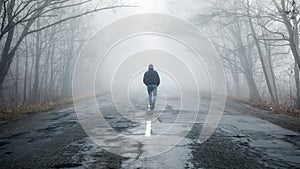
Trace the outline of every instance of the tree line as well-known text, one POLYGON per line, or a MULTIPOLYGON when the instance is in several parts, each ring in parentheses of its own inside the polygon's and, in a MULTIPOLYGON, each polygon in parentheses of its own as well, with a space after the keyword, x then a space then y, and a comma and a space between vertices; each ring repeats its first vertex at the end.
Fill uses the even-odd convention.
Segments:
MULTIPOLYGON (((225 68, 226 73, 228 93, 233 96, 259 101, 268 100, 276 104, 286 104, 300 108, 300 80, 299 76, 300 60, 299 37, 300 15, 300 2, 295 0, 211 0, 211 6, 197 13, 193 20, 209 37, 213 42, 225 68)), ((90 34, 91 17, 86 16, 99 11, 119 8, 127 6, 117 1, 109 1, 99 0, 95 1, 87 0, 0 0, 0 106, 28 104, 53 101, 71 95, 71 87, 72 71, 76 57, 90 34)))
POLYGON ((89 37, 89 32, 90 20, 87 15, 100 11, 119 8, 126 6, 116 1, 108 1, 100 0, 96 1, 86 0, 0 0, 0 99, 0 106, 12 105, 16 106, 24 104, 33 104, 44 102, 49 102, 64 97, 70 96, 71 92, 71 85, 72 71, 76 57, 82 47, 89 37))
POLYGON ((300 2, 295 0, 220 0, 216 1, 211 1, 211 6, 204 11, 201 11, 193 20, 201 27, 203 31, 207 31, 214 43, 217 51, 221 57, 225 67, 228 84, 228 93, 233 96, 247 98, 258 101, 268 100, 276 104, 287 104, 300 108, 300 85, 299 76, 300 60, 299 37, 300 15, 300 2))

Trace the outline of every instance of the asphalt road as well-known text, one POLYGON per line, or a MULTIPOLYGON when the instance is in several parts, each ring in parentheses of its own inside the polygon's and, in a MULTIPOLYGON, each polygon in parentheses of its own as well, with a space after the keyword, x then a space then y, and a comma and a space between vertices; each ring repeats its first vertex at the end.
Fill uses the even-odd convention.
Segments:
MULTIPOLYGON (((124 107, 115 108, 110 99, 100 97, 96 99, 107 124, 113 128, 117 134, 112 135, 109 129, 102 124, 98 126, 93 126, 93 130, 98 130, 100 145, 95 144, 82 128, 79 122, 73 105, 67 105, 52 111, 27 115, 11 121, 0 123, 0 168, 6 169, 31 168, 41 169, 46 168, 151 168, 170 168, 174 169, 193 168, 300 168, 300 137, 299 132, 284 128, 255 115, 261 113, 276 116, 270 112, 232 101, 228 99, 222 119, 213 135, 204 143, 199 143, 199 134, 201 130, 209 108, 209 100, 202 99, 202 103, 195 122, 175 121, 180 112, 177 106, 171 103, 176 103, 176 98, 170 98, 170 102, 158 103, 156 111, 149 111, 145 103, 145 98, 137 98, 133 100, 134 110, 124 107), (169 131, 168 129, 174 127, 174 123, 180 131, 169 131), (158 137, 164 138, 153 141, 150 143, 149 139, 158 137), (179 143, 174 144, 176 139, 180 139, 179 143), (117 152, 122 157, 112 153, 117 152)), ((89 116, 89 101, 83 101, 84 109, 89 116)), ((188 109, 182 112, 188 115, 188 109)))

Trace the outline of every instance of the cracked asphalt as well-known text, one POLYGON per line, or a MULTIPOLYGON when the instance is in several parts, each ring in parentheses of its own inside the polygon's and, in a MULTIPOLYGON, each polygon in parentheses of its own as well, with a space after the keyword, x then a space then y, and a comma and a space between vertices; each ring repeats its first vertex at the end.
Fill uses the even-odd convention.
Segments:
MULTIPOLYGON (((0 168, 6 169, 31 168, 43 169, 50 168, 130 168, 136 169, 149 168, 172 168, 176 169, 197 168, 300 168, 300 137, 299 132, 291 126, 283 128, 278 117, 276 121, 269 119, 282 116, 228 99, 226 105, 222 119, 213 135, 204 143, 198 143, 199 135, 208 111, 210 103, 209 99, 201 99, 200 109, 194 122, 177 122, 176 119, 180 111, 176 105, 176 97, 170 98, 170 101, 158 105, 156 110, 151 112, 147 109, 146 98, 135 98, 132 102, 134 109, 129 109, 124 106, 116 110, 111 100, 102 95, 96 99, 100 106, 101 112, 106 122, 116 131, 117 135, 110 135, 109 129, 100 126, 92 126, 93 130, 97 130, 102 144, 101 146, 97 145, 86 133, 81 126, 73 105, 66 105, 51 111, 26 115, 10 121, 2 122, 0 126, 0 168), (151 137, 161 136, 163 138, 155 142, 149 142, 145 136, 146 123, 145 119, 152 121, 151 137), (168 131, 169 127, 173 127, 174 123, 178 123, 178 131, 168 131), (177 145, 172 141, 182 137, 177 145), (123 156, 115 155, 114 150, 123 156)), ((89 101, 82 101, 87 115, 89 110, 89 101)), ((291 124, 300 125, 299 118, 290 118, 291 124)), ((182 112, 188 115, 188 109, 182 112)))

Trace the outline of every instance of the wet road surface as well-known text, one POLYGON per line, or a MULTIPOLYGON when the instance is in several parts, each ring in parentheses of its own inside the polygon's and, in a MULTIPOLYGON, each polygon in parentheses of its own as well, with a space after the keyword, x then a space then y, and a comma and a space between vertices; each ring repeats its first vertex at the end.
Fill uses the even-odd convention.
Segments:
MULTIPOLYGON (((146 142, 126 140, 119 135, 111 135, 99 126, 95 127, 100 130, 101 135, 99 139, 107 146, 99 146, 91 140, 82 128, 72 105, 67 105, 52 111, 23 116, 17 119, 0 123, 0 168, 94 168, 179 168, 295 168, 300 168, 300 136, 298 132, 286 129, 255 116, 250 112, 272 113, 267 111, 258 109, 247 105, 228 100, 222 119, 216 131, 205 143, 199 144, 198 138, 209 108, 209 100, 203 99, 195 123, 183 122, 176 121, 179 111, 177 106, 168 102, 157 105, 157 109, 152 112, 147 111, 146 98, 140 98, 133 101, 136 110, 130 110, 125 107, 117 110, 107 98, 100 97, 96 100, 101 104, 100 109, 106 121, 117 133, 126 134, 128 138, 139 138, 144 139, 161 136, 166 140, 158 142, 146 142), (192 127, 177 145, 171 140, 177 139, 178 133, 164 132, 176 122, 179 126, 188 126, 192 127), (147 120, 143 121, 146 116, 151 123, 151 130, 150 135, 146 136, 147 120), (148 158, 149 152, 162 150, 158 155, 148 158), (108 147, 125 157, 119 156, 110 152, 108 147), (116 144, 117 140, 122 140, 125 144, 116 144)), ((88 101, 83 101, 87 113, 89 105, 88 101)))

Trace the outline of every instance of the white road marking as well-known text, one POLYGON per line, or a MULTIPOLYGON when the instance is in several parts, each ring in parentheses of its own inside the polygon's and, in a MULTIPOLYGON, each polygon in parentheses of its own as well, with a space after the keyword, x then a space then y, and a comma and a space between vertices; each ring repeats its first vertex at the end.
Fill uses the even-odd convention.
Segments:
POLYGON ((146 128, 145 136, 148 137, 152 136, 151 135, 151 121, 147 121, 146 128))

